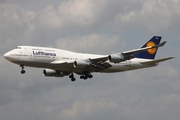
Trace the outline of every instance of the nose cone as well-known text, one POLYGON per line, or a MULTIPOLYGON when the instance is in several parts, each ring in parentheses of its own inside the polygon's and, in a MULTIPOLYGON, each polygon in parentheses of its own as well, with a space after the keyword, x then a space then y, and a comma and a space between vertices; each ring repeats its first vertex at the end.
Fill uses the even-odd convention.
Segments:
POLYGON ((10 61, 11 58, 9 52, 8 52, 4 54, 4 58, 10 61))

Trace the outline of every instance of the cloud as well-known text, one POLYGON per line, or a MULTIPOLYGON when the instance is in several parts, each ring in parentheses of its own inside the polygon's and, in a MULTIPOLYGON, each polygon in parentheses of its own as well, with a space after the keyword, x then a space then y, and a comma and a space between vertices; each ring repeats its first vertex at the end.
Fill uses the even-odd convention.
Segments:
POLYGON ((94 3, 93 1, 85 0, 70 0, 68 1, 63 1, 56 9, 53 5, 49 5, 43 10, 37 14, 36 18, 38 22, 37 22, 36 26, 46 27, 51 29, 56 30, 58 29, 61 30, 71 25, 77 26, 81 28, 87 26, 93 25, 96 19, 99 12, 101 8, 102 7, 94 8, 94 3))
POLYGON ((60 118, 63 119, 73 119, 78 120, 79 118, 81 119, 85 119, 89 117, 94 114, 103 114, 100 112, 104 112, 104 111, 108 112, 117 107, 116 103, 111 102, 107 102, 104 100, 95 100, 89 99, 91 100, 82 101, 78 101, 74 102, 73 106, 71 107, 73 108, 63 110, 60 115, 60 118), (85 117, 82 117, 83 116, 85 117))
POLYGON ((141 8, 139 9, 133 10, 135 9, 128 9, 130 10, 124 13, 119 13, 116 18, 115 21, 117 22, 116 24, 124 23, 124 24, 128 26, 121 25, 124 27, 128 28, 134 24, 137 26, 135 27, 140 27, 151 30, 152 31, 155 33, 158 33, 167 32, 171 29, 173 30, 172 26, 176 26, 174 25, 177 24, 177 21, 175 20, 179 19, 179 13, 177 12, 179 9, 179 2, 171 0, 167 2, 167 1, 158 0, 158 1, 145 0, 141 6, 141 8), (159 32, 160 31, 162 32, 159 32))
POLYGON ((95 13, 93 13, 93 9, 92 2, 88 0, 77 0, 79 1, 74 0, 70 0, 70 1, 63 2, 58 8, 58 10, 57 10, 59 15, 62 16, 62 19, 67 22, 72 24, 76 24, 81 27, 82 26, 90 24, 92 24, 93 20, 93 17, 95 13))
MULTIPOLYGON (((14 47, 20 43, 26 44, 31 42, 31 36, 33 32, 34 28, 32 27, 30 23, 31 21, 34 17, 34 12, 32 11, 27 11, 14 5, 8 4, 4 4, 0 5, 1 12, 0 13, 0 20, 1 24, 0 29, 0 37, 1 35, 0 41, 4 43, 2 45, 1 43, 1 48, 3 48, 3 50, 5 50, 8 45, 12 50, 13 46, 11 45, 14 45, 14 47)), ((6 51, 1 51, 4 53, 6 51)))
POLYGON ((128 1, 124 0, 98 0, 94 1, 90 0, 66 0, 24 1, 19 0, 15 1, 9 0, 7 1, 1 1, 0 10, 0 64, 1 69, 0 76, 0 119, 7 120, 42 120, 52 119, 55 120, 63 119, 67 120, 72 119, 85 120, 100 119, 112 119, 116 120, 123 119, 135 119, 133 120, 145 119, 149 120, 154 119, 160 120, 179 119, 179 92, 180 88, 179 75, 180 67, 178 63, 179 53, 178 55, 179 21, 180 17, 179 8, 180 2, 176 0, 165 1, 161 0, 154 1, 150 0, 132 0, 128 1), (119 52, 139 47, 141 43, 144 43, 143 39, 148 39, 155 34, 163 35, 163 39, 168 41, 167 45, 159 49, 158 54, 158 58, 174 55, 177 57, 173 60, 164 62, 158 66, 153 68, 127 72, 107 74, 93 73, 94 77, 90 80, 80 80, 78 75, 75 75, 77 81, 72 83, 68 77, 56 78, 44 77, 41 69, 32 68, 26 67, 26 75, 20 75, 20 67, 7 61, 3 58, 3 54, 18 45, 26 45, 49 46, 73 51, 102 54, 107 54, 119 52))
MULTIPOLYGON (((90 34, 92 35, 88 35, 77 37, 73 37, 61 38, 56 41, 57 48, 66 49, 74 51, 84 52, 88 53, 87 52, 105 53, 110 51, 113 47, 117 46, 118 40, 119 42, 119 37, 114 35, 115 36, 111 36, 107 34, 90 34), (102 46, 99 46, 100 45, 102 46)), ((120 45, 120 46, 122 45, 123 47, 123 44, 120 45)), ((121 42, 123 43, 123 41, 121 42)))

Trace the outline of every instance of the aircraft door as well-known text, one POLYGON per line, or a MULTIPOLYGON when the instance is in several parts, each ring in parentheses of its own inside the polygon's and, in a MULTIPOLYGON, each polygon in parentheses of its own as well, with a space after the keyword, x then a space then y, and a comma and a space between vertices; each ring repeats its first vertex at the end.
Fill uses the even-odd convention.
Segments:
POLYGON ((34 59, 32 51, 33 50, 29 48, 28 50, 27 48, 29 59, 34 59))
POLYGON ((29 59, 33 59, 33 54, 30 48, 26 48, 25 46, 24 50, 24 54, 28 56, 29 59))

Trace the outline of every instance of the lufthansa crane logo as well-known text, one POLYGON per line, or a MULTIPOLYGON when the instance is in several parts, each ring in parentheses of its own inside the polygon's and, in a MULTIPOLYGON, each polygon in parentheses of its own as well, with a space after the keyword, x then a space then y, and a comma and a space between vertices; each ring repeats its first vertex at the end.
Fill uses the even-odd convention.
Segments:
MULTIPOLYGON (((149 49, 147 50, 149 54, 155 54, 157 50, 157 48, 151 48, 153 49, 149 49)), ((150 41, 146 44, 146 47, 155 46, 156 44, 154 42, 150 41)))

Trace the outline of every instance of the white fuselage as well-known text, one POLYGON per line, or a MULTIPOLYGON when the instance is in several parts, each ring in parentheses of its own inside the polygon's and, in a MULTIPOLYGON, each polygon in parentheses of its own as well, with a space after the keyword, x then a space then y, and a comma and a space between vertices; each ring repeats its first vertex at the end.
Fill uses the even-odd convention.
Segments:
MULTIPOLYGON (((83 60, 87 60, 91 58, 91 59, 101 57, 107 56, 106 55, 86 54, 82 53, 78 53, 64 50, 52 48, 43 47, 23 46, 18 46, 17 48, 12 50, 4 55, 5 58, 14 63, 25 66, 41 68, 45 68, 52 69, 60 71, 74 72, 78 73, 78 72, 82 71, 82 69, 76 68, 71 64, 66 65, 60 64, 53 64, 53 61, 63 63, 61 62, 73 63, 73 61, 83 60)), ((133 58, 134 59, 124 61, 119 63, 113 63, 107 60, 107 62, 112 66, 99 72, 118 72, 137 69, 143 68, 156 66, 158 64, 146 65, 140 63, 143 62, 148 61, 152 61, 151 59, 147 59, 133 58)), ((92 70, 88 72, 96 72, 92 70)))

